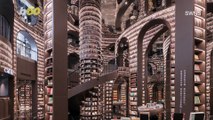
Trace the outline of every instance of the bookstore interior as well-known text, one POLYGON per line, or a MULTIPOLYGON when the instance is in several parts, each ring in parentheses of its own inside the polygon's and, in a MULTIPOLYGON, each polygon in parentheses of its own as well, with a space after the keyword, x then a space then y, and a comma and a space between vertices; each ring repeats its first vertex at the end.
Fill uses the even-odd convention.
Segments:
POLYGON ((213 120, 213 0, 0 0, 0 120, 213 120))

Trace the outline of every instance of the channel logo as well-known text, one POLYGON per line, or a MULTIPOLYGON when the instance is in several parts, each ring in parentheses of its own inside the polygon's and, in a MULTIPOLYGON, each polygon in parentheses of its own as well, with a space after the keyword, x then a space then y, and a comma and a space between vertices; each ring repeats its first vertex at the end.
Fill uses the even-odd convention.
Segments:
POLYGON ((189 11, 185 11, 185 16, 195 16, 193 15, 197 16, 201 16, 202 13, 201 12, 189 11))
POLYGON ((33 8, 35 7, 30 7, 26 10, 26 14, 30 16, 31 15, 33 15, 37 16, 41 13, 41 9, 39 7, 33 8))

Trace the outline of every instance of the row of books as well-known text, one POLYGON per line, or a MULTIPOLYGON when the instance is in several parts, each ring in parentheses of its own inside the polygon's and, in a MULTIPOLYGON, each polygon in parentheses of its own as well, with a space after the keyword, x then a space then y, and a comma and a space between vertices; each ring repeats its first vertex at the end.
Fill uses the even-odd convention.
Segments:
MULTIPOLYGON (((204 39, 206 37, 205 26, 205 11, 206 11, 204 6, 205 2, 204 1, 196 0, 195 1, 195 7, 194 9, 197 14, 196 14, 194 18, 195 21, 194 26, 195 24, 194 36, 198 38, 204 39)), ((206 71, 204 70, 206 69, 201 66, 205 66, 205 62, 202 62, 203 61, 205 61, 205 54, 202 54, 205 49, 204 41, 200 42, 195 43, 195 49, 197 53, 194 55, 194 59, 197 60, 202 61, 200 62, 203 64, 195 64, 194 66, 194 70, 197 71, 201 71, 198 73, 202 75, 199 75, 195 74, 194 77, 194 82, 197 83, 202 82, 203 77, 204 77, 202 72, 206 71)), ((194 98, 194 102, 195 106, 194 107, 195 111, 200 111, 199 108, 202 103, 201 99, 202 100, 204 99, 202 93, 203 95, 203 91, 201 91, 205 88, 205 84, 201 84, 203 85, 195 85, 194 88, 195 95, 194 98)))

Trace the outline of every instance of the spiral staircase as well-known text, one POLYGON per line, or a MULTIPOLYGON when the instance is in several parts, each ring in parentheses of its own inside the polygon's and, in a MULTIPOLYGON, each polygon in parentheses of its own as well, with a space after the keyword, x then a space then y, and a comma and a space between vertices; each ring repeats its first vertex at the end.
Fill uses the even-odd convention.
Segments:
POLYGON ((120 76, 127 76, 130 74, 128 73, 126 68, 118 67, 117 68, 114 64, 114 67, 104 67, 104 69, 100 76, 95 79, 89 81, 81 84, 80 85, 79 77, 80 67, 76 67, 71 73, 70 71, 68 75, 69 87, 68 91, 69 109, 69 114, 70 112, 69 119, 72 120, 80 120, 79 116, 85 116, 90 120, 95 119, 100 120, 102 119, 102 115, 101 101, 102 101, 100 95, 101 97, 102 92, 99 90, 103 90, 101 89, 101 85, 102 85, 108 81, 113 80, 119 77, 120 76), (88 106, 93 106, 93 109, 88 113, 90 113, 88 116, 83 113, 85 112, 82 112, 82 109, 86 111, 88 106), (94 110, 95 111, 100 111, 98 112, 90 112, 94 110), (96 102, 94 101, 98 101, 97 104, 93 104, 96 102), (74 86, 70 84, 75 84, 74 86), (88 118, 90 115, 90 119, 88 118), (75 82, 78 81, 79 81, 79 82, 75 82), (81 109, 81 114, 80 112, 81 109))

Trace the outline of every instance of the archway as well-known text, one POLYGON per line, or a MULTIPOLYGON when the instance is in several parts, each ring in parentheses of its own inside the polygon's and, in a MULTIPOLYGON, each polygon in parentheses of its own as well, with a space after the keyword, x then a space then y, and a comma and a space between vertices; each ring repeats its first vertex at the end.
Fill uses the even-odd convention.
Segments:
MULTIPOLYGON (((116 30, 121 30, 122 18, 128 9, 132 4, 133 3, 139 1, 137 0, 128 0, 127 2, 127 0, 123 2, 121 0, 121 2, 119 6, 120 6, 117 13, 116 12, 115 26, 116 30)), ((134 5, 137 6, 137 4, 134 5)))
MULTIPOLYGON (((161 41, 162 45, 161 46, 161 50, 162 48, 160 55, 163 57, 161 58, 163 62, 161 63, 163 68, 163 73, 159 74, 162 76, 161 81, 164 85, 163 86, 164 90, 163 95, 163 99, 161 99, 165 105, 166 119, 170 119, 171 110, 170 103, 170 51, 170 37, 171 33, 170 28, 171 28, 168 22, 162 19, 154 19, 145 24, 143 28, 141 30, 139 34, 138 40, 137 55, 137 89, 138 103, 137 101, 138 106, 140 106, 150 102, 149 92, 148 88, 148 76, 147 78, 148 72, 148 63, 150 62, 148 59, 149 52, 156 40, 163 36, 164 36, 161 41), (144 39, 146 35, 147 31, 161 25, 162 26, 160 30, 150 39, 148 45, 146 46, 143 45, 144 39)), ((148 42, 147 39, 146 42, 148 42)), ((155 81, 158 82, 160 81, 155 81)))
POLYGON ((17 54, 19 54, 20 55, 31 59, 37 61, 37 48, 36 43, 33 37, 26 31, 20 31, 19 33, 18 31, 17 38, 17 54))
POLYGON ((119 41, 117 48, 118 46, 117 52, 118 54, 117 59, 117 63, 118 67, 128 67, 129 66, 128 55, 129 48, 128 44, 127 40, 128 42, 127 38, 123 37, 125 38, 121 38, 120 43, 119 41))
POLYGON ((146 0, 145 3, 145 11, 147 14, 151 14, 155 12, 159 11, 165 8, 167 8, 173 4, 174 4, 175 0, 146 0))
POLYGON ((146 67, 147 85, 149 89, 148 90, 148 101, 151 102, 159 102, 163 100, 164 99, 163 92, 164 87, 163 76, 164 71, 163 67, 164 63, 162 47, 162 39, 157 39, 147 51, 148 54, 146 55, 147 59, 146 67))
MULTIPOLYGON (((123 117, 128 116, 129 112, 128 108, 129 108, 128 102, 129 96, 128 97, 129 91, 129 78, 127 77, 119 77, 114 81, 113 88, 112 86, 113 90, 112 96, 113 102, 112 109, 113 107, 113 116, 119 118, 123 116, 123 117)), ((126 37, 122 37, 119 42, 116 47, 117 47, 117 56, 115 61, 113 60, 112 60, 108 63, 116 63, 117 67, 128 67, 129 65, 129 60, 128 62, 129 54, 129 49, 128 40, 126 37)))
POLYGON ((112 106, 113 118, 118 118, 128 116, 128 91, 129 93, 128 86, 128 78, 121 77, 117 78, 114 82, 114 83, 112 87, 112 96, 113 102, 112 106))

